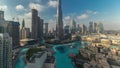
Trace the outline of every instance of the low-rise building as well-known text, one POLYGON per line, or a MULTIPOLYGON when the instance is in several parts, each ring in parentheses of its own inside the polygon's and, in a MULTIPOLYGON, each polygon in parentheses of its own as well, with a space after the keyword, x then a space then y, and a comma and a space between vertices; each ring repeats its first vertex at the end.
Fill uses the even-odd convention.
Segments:
POLYGON ((111 43, 111 40, 107 39, 101 39, 101 43, 107 45, 111 45, 112 41, 111 43))
POLYGON ((37 40, 31 39, 24 39, 20 40, 20 46, 23 46, 36 44, 38 43, 37 40))
POLYGON ((113 45, 119 45, 120 43, 120 36, 114 35, 109 35, 108 37, 112 42, 113 45))
POLYGON ((35 54, 30 58, 29 62, 27 62, 27 68, 56 68, 56 61, 54 56, 50 56, 49 57, 48 52, 42 51, 44 52, 39 52, 35 54))
POLYGON ((44 68, 56 68, 56 64, 55 57, 53 56, 48 56, 44 64, 44 68))
POLYGON ((47 57, 47 53, 45 52, 40 52, 36 54, 35 54, 30 58, 30 62, 27 63, 27 68, 43 68, 44 63, 47 57))

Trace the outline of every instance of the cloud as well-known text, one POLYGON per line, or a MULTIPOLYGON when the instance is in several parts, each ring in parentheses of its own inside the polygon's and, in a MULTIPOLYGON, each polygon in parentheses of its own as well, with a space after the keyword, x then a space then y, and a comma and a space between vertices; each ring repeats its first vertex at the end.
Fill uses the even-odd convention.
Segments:
POLYGON ((24 10, 24 6, 22 5, 17 5, 16 8, 16 10, 24 10))
POLYGON ((54 14, 53 17, 57 18, 58 15, 56 14, 54 14))
POLYGON ((80 15, 81 16, 77 16, 77 19, 81 20, 82 19, 86 19, 93 15, 97 14, 99 12, 95 11, 94 11, 89 10, 85 11, 85 13, 80 15))
POLYGON ((56 8, 58 4, 58 2, 56 1, 49 0, 48 4, 51 8, 52 7, 56 8))
MULTIPOLYGON (((30 27, 31 25, 31 21, 32 13, 31 12, 27 12, 21 15, 18 15, 19 21, 21 26, 22 24, 23 18, 25 21, 25 25, 26 23, 25 27, 30 28, 32 27, 30 27)), ((21 27, 20 26, 20 28, 21 28, 21 27)))
POLYGON ((97 10, 96 12, 93 12, 93 14, 98 14, 97 10))
POLYGON ((42 1, 40 0, 35 0, 35 2, 40 3, 42 1))
POLYGON ((30 9, 34 9, 33 8, 38 10, 40 12, 44 10, 45 6, 44 6, 40 4, 34 3, 30 3, 29 6, 30 9))
POLYGON ((24 19, 23 18, 27 20, 31 20, 32 14, 31 12, 27 12, 21 15, 18 15, 19 20, 20 19, 24 19))
POLYGON ((71 17, 69 16, 65 16, 63 20, 65 26, 66 25, 70 25, 71 21, 71 17))
POLYGON ((97 14, 98 12, 97 11, 87 10, 86 13, 89 14, 97 14))
POLYGON ((70 16, 67 16, 63 19, 66 20, 70 20, 71 19, 70 16))
POLYGON ((86 13, 90 14, 94 12, 90 10, 86 10, 86 13))
POLYGON ((24 14, 25 18, 31 18, 32 17, 32 13, 30 12, 24 14))
POLYGON ((79 16, 77 16, 77 19, 86 19, 90 16, 87 14, 83 14, 79 16))
POLYGON ((8 6, 6 5, 0 5, 0 9, 4 11, 8 10, 8 6))
POLYGON ((56 26, 56 20, 50 19, 48 21, 49 25, 49 29, 52 30, 54 28, 55 30, 56 26))

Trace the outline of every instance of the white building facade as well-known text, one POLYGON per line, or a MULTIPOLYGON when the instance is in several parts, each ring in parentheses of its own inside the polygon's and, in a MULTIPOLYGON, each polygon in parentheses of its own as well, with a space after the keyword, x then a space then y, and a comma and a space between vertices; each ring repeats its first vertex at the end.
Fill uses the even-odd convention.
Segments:
POLYGON ((43 68, 43 65, 47 57, 47 53, 46 52, 44 53, 39 57, 34 58, 34 62, 29 63, 28 61, 27 65, 27 68, 43 68))
POLYGON ((40 52, 33 55, 34 58, 30 58, 33 59, 29 62, 27 62, 27 67, 25 68, 56 68, 56 62, 55 57, 51 56, 53 55, 48 54, 48 52, 40 52))
POLYGON ((0 68, 12 68, 12 37, 11 39, 8 33, 0 33, 0 68))

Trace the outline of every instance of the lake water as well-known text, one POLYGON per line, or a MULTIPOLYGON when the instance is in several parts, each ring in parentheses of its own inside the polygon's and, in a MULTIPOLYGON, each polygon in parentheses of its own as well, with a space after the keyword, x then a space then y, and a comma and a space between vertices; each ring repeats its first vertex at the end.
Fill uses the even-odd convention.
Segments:
MULTIPOLYGON (((72 42, 74 43, 65 44, 53 45, 53 50, 57 52, 53 55, 56 57, 56 68, 74 68, 74 66, 70 58, 68 57, 69 53, 72 53, 70 52, 74 53, 78 53, 78 50, 81 48, 85 47, 87 44, 86 42, 72 42)), ((20 53, 20 55, 17 61, 16 60, 15 68, 25 68, 26 64, 24 60, 24 58, 25 52, 30 48, 23 48, 20 53)))

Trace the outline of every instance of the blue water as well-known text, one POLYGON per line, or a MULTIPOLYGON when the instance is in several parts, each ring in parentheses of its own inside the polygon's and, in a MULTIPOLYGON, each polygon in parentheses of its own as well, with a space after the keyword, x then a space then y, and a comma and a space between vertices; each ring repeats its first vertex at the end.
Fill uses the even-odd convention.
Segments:
MULTIPOLYGON (((72 42, 74 43, 65 44, 53 45, 53 50, 57 51, 56 52, 54 56, 56 57, 56 68, 74 68, 74 64, 73 66, 71 59, 68 57, 69 53, 72 53, 70 52, 74 53, 78 53, 79 48, 83 48, 88 44, 85 42, 80 42, 82 43, 78 42, 72 42), (71 44, 73 47, 74 48, 71 48, 71 44)), ((25 52, 30 48, 23 48, 20 53, 20 55, 17 61, 16 60, 15 68, 25 68, 26 64, 24 60, 24 58, 25 52)))
POLYGON ((56 47, 55 48, 53 47, 55 50, 56 48, 56 55, 55 53, 56 60, 56 64, 57 68, 74 68, 74 66, 71 60, 68 55, 70 54, 68 53, 78 53, 78 50, 83 47, 87 45, 86 44, 85 42, 79 43, 81 42, 73 42, 73 43, 66 45, 68 44, 64 45, 56 45, 56 47), (71 48, 71 44, 73 47, 74 48, 71 48), (57 46, 58 46, 58 47, 57 48, 57 46))
POLYGON ((26 64, 24 60, 24 58, 25 52, 30 48, 25 48, 21 50, 20 55, 15 64, 15 68, 25 68, 26 64))

